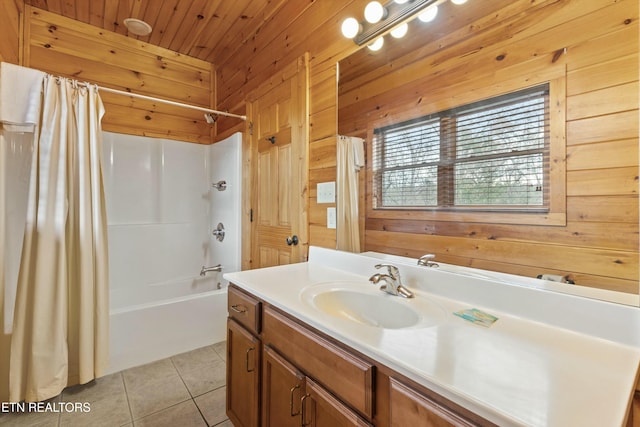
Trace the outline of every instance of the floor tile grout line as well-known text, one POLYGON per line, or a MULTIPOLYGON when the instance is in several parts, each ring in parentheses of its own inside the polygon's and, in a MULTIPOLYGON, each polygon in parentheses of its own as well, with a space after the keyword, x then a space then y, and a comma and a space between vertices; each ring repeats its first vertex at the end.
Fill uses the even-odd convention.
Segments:
POLYGON ((193 394, 184 380, 180 371, 177 367, 173 359, 173 357, 169 357, 169 359, 171 363, 176 371, 180 379, 184 385, 191 398, 192 403, 193 403, 204 422, 206 427, 210 426, 201 410, 197 404, 193 395, 193 394))
POLYGON ((196 408, 200 414, 200 415, 204 421, 205 425, 208 427, 209 427, 209 423, 208 422, 202 411, 195 400, 196 399, 192 399, 193 402, 196 408))
POLYGON ((131 423, 133 425, 134 421, 133 414, 130 401, 125 378, 124 371, 120 371, 119 374, 121 378, 123 385, 125 396, 127 402, 127 406, 129 411, 131 423))
MULTIPOLYGON (((207 420, 199 406, 195 400, 198 397, 200 397, 212 392, 220 389, 226 387, 226 382, 225 385, 224 385, 205 392, 193 398, 194 403, 205 421, 205 424, 209 427, 213 427, 218 425, 224 423, 228 418, 216 424, 209 426, 209 424, 207 420)), ((226 409, 225 411, 225 418, 226 416, 226 409)), ((226 393, 225 391, 225 395, 226 397, 226 393)))
POLYGON ((187 399, 171 404, 170 405, 157 410, 149 413, 137 418, 132 417, 132 422, 139 421, 143 419, 152 415, 155 415, 163 411, 171 408, 189 401, 193 401, 192 397, 187 399))
POLYGON ((182 376, 182 375, 174 362, 173 357, 169 357, 169 359, 178 376, 185 387, 185 388, 189 394, 192 400, 194 397, 186 382, 182 376))
MULTIPOLYGON (((198 410, 199 410, 196 403, 195 403, 194 399, 185 399, 185 400, 175 403, 163 408, 145 415, 135 419, 131 421, 134 425, 136 421, 140 421, 144 419, 145 418, 152 416, 164 411, 185 403, 191 401, 192 401, 198 410)), ((208 425, 209 424, 205 421, 203 416, 203 420, 204 420, 206 425, 208 425)))
POLYGON ((203 392, 197 395, 193 396, 193 400, 194 399, 198 398, 212 392, 220 389, 221 388, 226 387, 226 381, 225 384, 223 384, 219 386, 209 390, 203 392))

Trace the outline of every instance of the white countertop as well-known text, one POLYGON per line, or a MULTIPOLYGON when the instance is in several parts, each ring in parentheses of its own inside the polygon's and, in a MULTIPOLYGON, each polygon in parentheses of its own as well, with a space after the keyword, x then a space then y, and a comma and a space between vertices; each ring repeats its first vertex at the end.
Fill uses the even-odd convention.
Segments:
POLYGON ((405 304, 424 299, 442 308, 444 314, 440 322, 432 326, 401 329, 384 329, 360 324, 331 316, 316 309, 301 296, 302 291, 312 286, 329 282, 366 283, 380 259, 312 247, 307 263, 225 274, 226 279, 271 304, 293 315, 299 319, 498 425, 553 426, 620 426, 624 421, 636 383, 640 361, 640 309, 501 283, 424 268, 398 264, 405 285, 417 295, 412 301, 388 295, 394 301, 405 304), (473 324, 451 313, 471 307, 482 309, 500 318, 489 328, 473 324))

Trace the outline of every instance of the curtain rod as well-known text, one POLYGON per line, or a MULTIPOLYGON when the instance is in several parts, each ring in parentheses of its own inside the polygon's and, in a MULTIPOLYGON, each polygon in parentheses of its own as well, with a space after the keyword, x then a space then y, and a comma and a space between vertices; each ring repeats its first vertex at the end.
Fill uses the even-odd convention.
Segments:
POLYGON ((246 116, 211 109, 183 103, 162 99, 144 95, 124 91, 108 88, 109 87, 98 86, 98 89, 103 91, 121 95, 124 95, 147 100, 171 105, 180 107, 193 109, 213 114, 220 115, 237 118, 244 120, 246 120, 246 116))

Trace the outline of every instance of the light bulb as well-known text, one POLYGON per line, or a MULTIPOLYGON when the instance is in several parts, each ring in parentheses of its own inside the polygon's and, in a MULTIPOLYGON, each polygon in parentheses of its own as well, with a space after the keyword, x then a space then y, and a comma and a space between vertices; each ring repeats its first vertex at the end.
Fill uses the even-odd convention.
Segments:
POLYGON ((418 15, 418 19, 423 22, 430 22, 434 20, 437 15, 438 11, 438 7, 437 6, 428 7, 425 11, 418 15))
POLYGON ((404 37, 407 33, 408 29, 408 25, 406 22, 394 28, 390 33, 394 38, 399 38, 397 39, 404 37))
POLYGON ((373 1, 368 3, 364 11, 364 15, 367 22, 374 24, 378 22, 383 18, 385 14, 385 10, 383 6, 377 1, 373 1))
POLYGON ((384 38, 381 36, 372 43, 367 46, 370 50, 375 51, 377 51, 381 49, 384 44, 384 38))
POLYGON ((395 0, 395 3, 399 4, 403 4, 407 3, 408 0, 395 0))
POLYGON ((453 3, 457 5, 463 4, 467 2, 467 0, 451 0, 452 2, 453 3))
POLYGON ((341 29, 343 36, 347 38, 352 39, 359 33, 360 29, 360 25, 358 21, 353 17, 349 17, 343 21, 341 29))

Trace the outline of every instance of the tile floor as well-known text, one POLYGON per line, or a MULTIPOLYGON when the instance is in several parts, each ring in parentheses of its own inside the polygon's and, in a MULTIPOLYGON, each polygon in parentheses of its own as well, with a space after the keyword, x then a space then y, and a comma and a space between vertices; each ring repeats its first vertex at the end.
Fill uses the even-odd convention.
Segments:
POLYGON ((225 413, 226 342, 222 342, 145 365, 106 376, 87 384, 68 388, 49 402, 89 402, 90 412, 62 412, 0 413, 0 426, 20 427, 24 426, 43 427, 98 427, 141 427, 145 426, 164 427, 233 427, 225 413))

